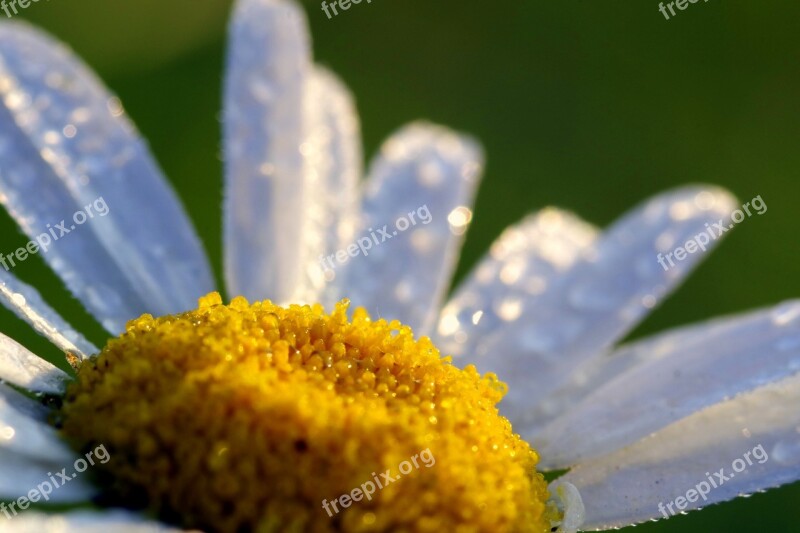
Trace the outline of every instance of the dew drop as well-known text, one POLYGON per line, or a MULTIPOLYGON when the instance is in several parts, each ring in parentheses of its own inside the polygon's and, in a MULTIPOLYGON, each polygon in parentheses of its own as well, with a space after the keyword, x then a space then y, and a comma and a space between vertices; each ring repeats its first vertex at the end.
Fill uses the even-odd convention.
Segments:
POLYGON ((14 293, 11 298, 12 302, 16 305, 20 307, 22 307, 26 305, 26 299, 24 295, 20 293, 14 293))
POLYGON ((437 187, 443 184, 445 180, 445 173, 440 164, 435 161, 429 161, 419 165, 418 180, 424 187, 431 188, 437 187))
POLYGON ((13 439, 16 433, 14 429, 10 426, 5 426, 0 429, 0 440, 9 441, 13 439))
POLYGON ((794 323, 800 323, 800 304, 794 301, 780 305, 771 312, 773 322, 777 325, 780 326, 788 325, 794 323))
POLYGON ((453 334, 460 329, 460 324, 458 318, 453 314, 447 314, 442 317, 440 321, 438 330, 440 335, 444 336, 448 336, 453 334))
POLYGON ((507 298, 500 302, 495 309, 495 311, 500 318, 505 321, 510 322, 517 320, 523 312, 523 304, 521 300, 517 298, 507 298))
POLYGON ((465 233, 467 228, 471 221, 473 215, 471 210, 464 206, 458 206, 450 212, 447 218, 451 232, 455 235, 461 235, 465 233))
POLYGON ((717 200, 714 194, 708 191, 702 191, 695 196, 694 202, 696 206, 700 209, 705 211, 710 210, 715 206, 717 200))

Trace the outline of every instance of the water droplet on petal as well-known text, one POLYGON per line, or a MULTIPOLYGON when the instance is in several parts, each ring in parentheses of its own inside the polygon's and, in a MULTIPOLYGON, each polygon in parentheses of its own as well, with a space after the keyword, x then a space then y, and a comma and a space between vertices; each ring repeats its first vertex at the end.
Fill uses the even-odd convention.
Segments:
POLYGON ((800 303, 793 301, 780 305, 773 310, 772 315, 773 322, 777 325, 781 326, 795 323, 800 324, 800 303))

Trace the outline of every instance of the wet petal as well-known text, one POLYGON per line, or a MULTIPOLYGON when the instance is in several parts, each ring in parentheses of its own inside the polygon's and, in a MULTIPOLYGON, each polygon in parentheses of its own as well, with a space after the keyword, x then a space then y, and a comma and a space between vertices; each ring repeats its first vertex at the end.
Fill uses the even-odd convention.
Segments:
POLYGON ((708 327, 712 327, 718 321, 714 321, 684 327, 638 341, 624 346, 613 352, 589 359, 574 369, 567 381, 538 404, 531 406, 529 414, 525 416, 530 420, 525 426, 524 433, 532 440, 542 433, 545 426, 577 405, 596 390, 652 357, 657 357, 669 348, 673 347, 672 339, 673 335, 682 337, 682 342, 687 343, 705 334, 708 327))
MULTIPOLYGON (((546 208, 506 230, 492 246, 490 251, 467 278, 444 308, 433 336, 437 347, 443 352, 467 363, 474 363, 477 357, 486 357, 492 354, 476 354, 473 349, 483 337, 501 328, 508 320, 514 320, 524 304, 542 294, 553 281, 571 267, 580 255, 596 238, 597 229, 570 213, 553 208, 546 208)), ((525 382, 517 383, 513 374, 505 377, 510 387, 525 386, 525 382)))
POLYGON ((279 0, 241 0, 236 4, 231 25, 224 95, 225 199, 224 217, 225 269, 229 292, 255 300, 267 298, 281 302, 290 299, 298 288, 304 263, 303 233, 306 199, 310 193, 305 183, 306 169, 301 147, 305 140, 304 99, 311 68, 308 31, 304 13, 294 2, 279 0))
MULTIPOLYGON (((515 384, 501 404, 501 409, 513 422, 517 431, 525 432, 527 424, 535 424, 532 408, 569 380, 573 371, 585 361, 603 353, 641 321, 668 293, 672 291, 705 255, 698 251, 666 271, 658 262, 658 256, 706 231, 706 226, 728 216, 734 207, 734 199, 722 189, 698 186, 684 188, 657 196, 623 217, 583 252, 580 258, 567 272, 555 279, 535 298, 519 302, 518 307, 500 327, 476 340, 472 348, 479 370, 495 372, 503 380, 513 379, 515 384)), ((709 239, 708 248, 717 241, 709 239)))
POLYGON ((359 123, 353 99, 347 87, 332 73, 321 67, 315 67, 307 87, 308 93, 306 101, 307 118, 310 128, 302 150, 307 162, 307 183, 310 192, 307 205, 303 212, 303 221, 306 226, 303 238, 305 268, 298 290, 292 301, 320 302, 330 309, 343 295, 335 270, 326 265, 325 258, 354 242, 355 229, 359 219, 359 185, 363 165, 359 123))
POLYGON ((27 322, 41 335, 50 340, 53 344, 66 353, 71 353, 83 359, 100 351, 74 329, 54 310, 46 303, 34 288, 20 281, 11 274, 0 269, 0 302, 19 317, 27 322))
POLYGON ((75 456, 59 437, 57 432, 41 418, 42 413, 38 409, 39 405, 6 385, 0 384, 0 448, 11 451, 30 458, 58 463, 70 464, 75 460, 75 456))
POLYGON ((637 441, 649 434, 698 410, 737 395, 790 376, 800 371, 800 300, 772 308, 725 320, 717 320, 703 328, 697 327, 666 333, 655 340, 645 341, 612 356, 638 361, 633 367, 601 384, 582 401, 544 428, 532 443, 543 457, 543 467, 563 468, 612 451, 637 441))
MULTIPOLYGON (((47 483, 52 490, 48 497, 48 503, 72 503, 88 501, 97 491, 88 481, 88 476, 81 476, 76 473, 76 477, 71 479, 71 473, 75 473, 72 462, 62 464, 50 461, 35 460, 4 448, 0 446, 0 470, 3 474, 0 478, 0 500, 9 501, 28 496, 32 490, 39 490, 41 494, 48 490, 47 483), (57 475, 64 467, 70 479, 58 481, 60 479, 57 475), (60 486, 55 487, 50 476, 55 476, 60 486)), ((14 522, 21 519, 24 513, 14 518, 14 522)), ((8 524, 3 529, 7 530, 8 524)), ((41 502, 45 499, 40 497, 41 502)))
POLYGON ((0 153, 6 170, 0 176, 0 198, 31 240, 38 238, 42 255, 70 289, 109 331, 119 334, 127 320, 147 311, 156 314, 177 313, 195 305, 197 297, 214 289, 210 269, 198 239, 182 207, 118 102, 91 72, 66 47, 25 24, 1 24, 0 29, 0 93, 4 105, 0 107, 0 153))
POLYGON ((335 260, 339 274, 344 277, 344 294, 351 299, 354 305, 366 307, 374 317, 400 320, 422 336, 432 327, 440 304, 448 289, 463 239, 472 217, 472 204, 483 166, 482 150, 470 139, 440 127, 423 123, 416 123, 404 128, 392 136, 384 145, 370 172, 363 199, 363 219, 357 232, 357 240, 341 254, 345 261, 335 260))
POLYGON ((63 394, 70 376, 50 363, 37 356, 10 338, 0 333, 0 381, 8 382, 33 392, 40 392, 54 394, 63 394))
POLYGON ((800 479, 800 383, 800 374, 700 411, 628 447, 584 463, 554 482, 554 486, 567 482, 574 484, 579 490, 586 508, 585 530, 610 529, 671 515, 668 505, 676 512, 694 509, 795 481, 800 479))

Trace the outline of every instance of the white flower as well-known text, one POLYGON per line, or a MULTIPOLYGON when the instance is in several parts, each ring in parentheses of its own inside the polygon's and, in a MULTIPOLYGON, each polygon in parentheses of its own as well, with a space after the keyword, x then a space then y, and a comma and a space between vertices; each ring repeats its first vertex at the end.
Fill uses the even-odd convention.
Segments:
MULTIPOLYGON (((444 302, 466 228, 482 165, 480 149, 469 139, 441 127, 420 123, 403 128, 385 143, 361 186, 359 127, 349 92, 331 73, 312 63, 304 17, 289 0, 239 0, 234 14, 225 91, 225 277, 229 293, 288 302, 319 301, 328 306, 344 296, 381 317, 402 320, 462 363, 497 373, 511 389, 501 407, 519 432, 540 452, 544 468, 571 470, 552 484, 567 509, 561 531, 608 529, 662 517, 666 503, 681 512, 800 479, 800 303, 796 302, 672 331, 618 348, 614 346, 681 281, 705 254, 696 253, 665 270, 656 259, 728 215, 737 205, 729 193, 710 186, 688 187, 652 198, 602 233, 570 213, 548 208, 507 230, 448 302, 444 302), (729 475, 704 495, 677 500, 722 469, 729 475), (734 476, 731 464, 758 446, 769 455, 767 461, 752 460, 734 476)), ((48 230, 45 225, 103 199, 111 211, 50 245, 43 258, 111 335, 121 334, 127 321, 144 313, 164 315, 191 309, 198 297, 215 289, 206 256, 187 216, 117 101, 68 50, 28 25, 0 24, 0 199, 31 240, 48 230)), ((3 383, 0 388, 0 500, 16 500, 75 458, 46 420, 47 410, 3 383)), ((82 358, 100 351, 59 317, 32 287, 0 268, 1 301, 61 349, 82 358)), ((116 512, 51 515, 24 512, 3 526, 3 531, 150 531, 157 527, 134 515, 116 512)), ((0 334, 0 380, 36 393, 61 394, 70 377, 0 334)), ((50 502, 84 502, 96 489, 79 477, 51 493, 50 502)))

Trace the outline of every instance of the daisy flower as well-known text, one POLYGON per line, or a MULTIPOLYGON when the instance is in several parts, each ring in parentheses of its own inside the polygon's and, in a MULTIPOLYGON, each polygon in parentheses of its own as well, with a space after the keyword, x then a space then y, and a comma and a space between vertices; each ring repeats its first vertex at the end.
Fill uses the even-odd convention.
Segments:
POLYGON ((238 0, 233 14, 224 95, 225 207, 225 278, 229 304, 220 297, 200 242, 183 209, 116 99, 70 51, 31 26, 0 24, 0 200, 68 288, 113 338, 99 350, 9 269, 0 269, 1 301, 64 352, 76 372, 62 371, 0 334, 0 521, 9 532, 198 530, 205 531, 578 531, 616 528, 692 509, 800 479, 800 304, 795 302, 668 332, 617 348, 618 342, 676 287, 704 254, 696 253, 664 269, 657 259, 725 219, 738 205, 730 194, 712 186, 690 186, 651 198, 602 232, 569 212, 548 208, 510 227, 448 301, 447 294, 483 165, 477 142, 442 127, 420 122, 401 129, 384 144, 361 185, 359 127, 351 95, 335 76, 313 62, 303 11, 289 0, 238 0), (78 226, 50 223, 100 204, 106 213, 78 226))

